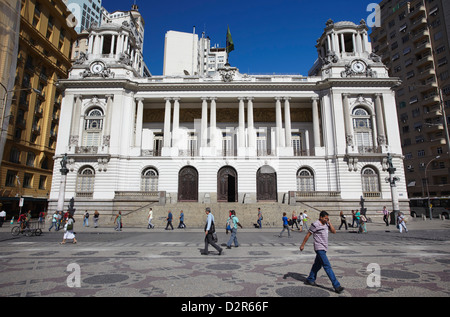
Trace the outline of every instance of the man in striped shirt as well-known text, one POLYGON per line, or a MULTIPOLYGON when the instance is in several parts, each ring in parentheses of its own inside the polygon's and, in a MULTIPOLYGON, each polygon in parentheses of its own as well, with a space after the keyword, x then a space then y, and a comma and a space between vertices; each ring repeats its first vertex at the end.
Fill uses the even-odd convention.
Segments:
POLYGON ((305 284, 315 286, 315 280, 316 280, 318 271, 323 267, 331 281, 336 293, 341 293, 344 289, 336 278, 326 254, 328 247, 328 230, 335 234, 336 230, 329 220, 328 212, 322 211, 317 221, 310 225, 309 231, 305 237, 303 242, 300 247, 300 251, 303 251, 306 243, 311 235, 313 235, 314 243, 314 249, 316 253, 316 257, 309 276, 305 282, 305 284))

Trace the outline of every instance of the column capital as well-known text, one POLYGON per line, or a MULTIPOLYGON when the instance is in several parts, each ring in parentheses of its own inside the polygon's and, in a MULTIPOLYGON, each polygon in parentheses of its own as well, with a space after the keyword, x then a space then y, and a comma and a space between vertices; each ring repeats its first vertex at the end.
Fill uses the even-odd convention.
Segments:
POLYGON ((381 93, 375 93, 375 95, 374 93, 375 97, 380 98, 384 95, 381 93))
POLYGON ((289 97, 284 97, 282 98, 286 101, 290 101, 292 98, 288 96, 289 97))
POLYGON ((209 100, 214 101, 215 101, 219 98, 215 97, 210 97, 209 100))
POLYGON ((246 99, 246 97, 238 97, 238 100, 241 101, 245 101, 246 99))
POLYGON ((342 93, 342 96, 345 98, 349 98, 351 94, 349 93, 342 93))
POLYGON ((250 97, 245 98, 249 101, 253 101, 255 98, 252 96, 250 97))
POLYGON ((283 98, 284 97, 277 96, 273 98, 277 101, 281 101, 283 98))
POLYGON ((310 100, 317 102, 320 100, 320 97, 316 96, 314 96, 310 98, 312 99, 310 100))
POLYGON ((182 99, 179 97, 173 97, 172 100, 176 101, 180 101, 182 99))
POLYGON ((146 99, 142 97, 138 97, 137 99, 136 97, 136 101, 141 102, 142 102, 146 99))
POLYGON ((173 98, 171 97, 166 97, 163 99, 167 102, 168 101, 172 101, 173 98))

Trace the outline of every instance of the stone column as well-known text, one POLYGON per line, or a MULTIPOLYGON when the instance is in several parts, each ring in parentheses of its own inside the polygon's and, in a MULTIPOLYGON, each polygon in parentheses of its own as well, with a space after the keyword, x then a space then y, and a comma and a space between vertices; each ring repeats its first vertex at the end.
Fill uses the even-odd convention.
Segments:
POLYGON ((291 123, 290 104, 290 99, 291 98, 287 97, 283 100, 285 100, 284 108, 285 112, 285 125, 286 143, 286 147, 291 147, 292 141, 291 123))
POLYGON ((248 123, 248 147, 257 149, 256 148, 256 135, 254 125, 254 120, 253 101, 254 97, 249 97, 248 99, 247 97, 248 103, 247 113, 248 119, 247 117, 248 123))
POLYGON ((282 120, 281 101, 282 97, 277 97, 275 98, 276 102, 276 147, 284 147, 284 138, 282 134, 282 120))
POLYGON ((165 106, 165 110, 164 129, 164 147, 171 147, 171 122, 170 124, 171 116, 171 98, 165 98, 166 103, 165 106))
POLYGON ((210 117, 210 146, 214 148, 216 147, 216 132, 217 126, 216 121, 216 99, 218 98, 211 98, 210 117))
POLYGON ((208 128, 207 107, 208 109, 208 98, 202 98, 203 102, 202 103, 202 108, 201 127, 201 147, 207 147, 207 142, 208 136, 207 132, 208 128))
POLYGON ((110 139, 112 122, 113 102, 114 95, 106 95, 107 102, 106 117, 105 127, 105 131, 103 139, 103 145, 106 146, 110 146, 110 139))
POLYGON ((137 147, 141 147, 142 145, 142 139, 143 119, 143 104, 144 98, 138 98, 137 101, 137 106, 136 125, 136 133, 135 146, 137 147))
POLYGON ((312 100, 312 107, 313 123, 314 143, 314 147, 316 148, 321 147, 320 128, 319 120, 318 101, 318 97, 313 97, 312 100))
POLYGON ((344 119, 345 129, 346 145, 349 146, 354 146, 353 133, 352 134, 351 121, 349 99, 349 94, 342 94, 343 98, 343 107, 344 119))
POLYGON ((244 102, 245 98, 239 98, 239 121, 238 140, 238 147, 244 148, 246 146, 245 141, 245 106, 244 102))
POLYGON ((376 119, 378 136, 377 138, 379 147, 380 146, 382 146, 386 145, 386 140, 384 122, 383 108, 382 105, 381 94, 375 94, 375 103, 376 119))
POLYGON ((80 95, 75 95, 75 100, 71 125, 71 127, 70 146, 78 146, 79 144, 80 135, 79 131, 80 123, 81 112, 82 100, 82 96, 80 95))

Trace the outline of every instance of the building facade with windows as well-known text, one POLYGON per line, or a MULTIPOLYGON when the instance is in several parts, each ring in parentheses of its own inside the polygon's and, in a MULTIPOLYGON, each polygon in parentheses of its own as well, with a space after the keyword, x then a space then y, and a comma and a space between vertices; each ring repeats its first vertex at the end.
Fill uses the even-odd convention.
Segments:
MULTIPOLYGON (((281 210, 291 213, 292 208, 314 210, 327 209, 337 216, 340 210, 358 209, 362 197, 369 213, 373 215, 384 205, 389 205, 392 201, 390 185, 386 182, 389 152, 399 172, 398 194, 402 207, 408 206, 404 179, 401 146, 395 112, 395 98, 392 88, 399 80, 389 77, 385 66, 372 54, 365 23, 339 22, 328 21, 326 28, 317 45, 319 58, 309 76, 249 76, 230 66, 224 66, 213 76, 154 76, 144 79, 137 60, 124 61, 119 58, 121 52, 139 50, 132 35, 124 27, 115 31, 124 33, 115 41, 118 55, 102 56, 94 52, 102 50, 103 37, 101 28, 95 31, 99 37, 84 59, 76 62, 68 79, 59 81, 64 93, 60 126, 55 166, 54 179, 60 179, 59 164, 63 156, 67 153, 69 171, 65 193, 66 204, 73 196, 78 210, 102 210, 103 214, 111 214, 128 209, 127 213, 148 212, 149 205, 163 217, 168 209, 183 208, 190 218, 190 223, 202 224, 206 204, 218 212, 227 212, 231 206, 240 210, 247 206, 265 205, 265 220, 273 218, 273 224, 278 225, 281 210)), ((59 183, 55 180, 50 196, 50 209, 55 211, 60 190, 59 183)))
POLYGON ((438 0, 416 0, 412 1, 386 0, 380 2, 381 12, 381 26, 373 29, 371 36, 375 53, 381 57, 382 61, 389 69, 389 75, 399 77, 402 81, 402 85, 395 88, 397 103, 397 110, 403 151, 405 158, 404 162, 408 193, 410 198, 427 197, 428 193, 432 197, 450 197, 450 165, 448 127, 450 119, 450 1, 438 0))
POLYGON ((7 131, 2 131, 6 136, 6 142, 0 172, 0 200, 9 217, 14 215, 17 220, 19 207, 19 199, 22 195, 25 199, 24 210, 32 210, 33 214, 46 210, 52 181, 53 164, 63 92, 55 85, 59 79, 67 78, 71 66, 70 57, 71 45, 76 37, 76 33, 73 28, 69 27, 66 20, 70 13, 62 0, 36 0, 28 1, 22 0, 21 5, 21 15, 18 53, 14 87, 12 91, 8 92, 7 97, 11 102, 11 110, 5 117, 9 124, 7 131))

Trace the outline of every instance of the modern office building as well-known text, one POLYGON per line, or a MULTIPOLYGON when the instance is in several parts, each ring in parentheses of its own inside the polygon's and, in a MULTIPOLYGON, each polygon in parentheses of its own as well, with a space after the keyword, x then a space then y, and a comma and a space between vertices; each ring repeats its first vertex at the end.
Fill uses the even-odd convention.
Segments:
POLYGON ((358 209, 363 198, 368 215, 376 217, 381 205, 391 205, 397 198, 404 211, 408 205, 393 87, 398 84, 398 79, 389 77, 386 67, 372 54, 365 23, 335 22, 329 20, 317 46, 319 58, 312 76, 249 76, 230 66, 220 67, 213 77, 188 75, 143 77, 140 49, 136 35, 124 26, 91 28, 89 53, 73 66, 68 79, 58 81, 64 93, 58 139, 49 209, 55 211, 61 200, 65 207, 73 197, 77 210, 101 210, 105 222, 111 221, 118 210, 122 212, 129 223, 133 217, 139 223, 147 220, 148 207, 153 206, 155 219, 164 218, 170 208, 183 209, 192 226, 201 226, 204 221, 204 207, 209 206, 213 208, 217 221, 225 221, 229 209, 239 209, 243 224, 254 222, 258 205, 265 211, 264 223, 279 226, 282 211, 327 209, 336 217, 340 210, 358 209), (397 192, 393 196, 390 184, 385 182, 391 162, 397 169, 397 192), (66 162, 68 171, 65 187, 61 187, 60 162, 66 162), (132 59, 122 59, 126 51, 132 59))
POLYGON ((382 62, 389 68, 390 76, 400 77, 402 84, 395 88, 397 103, 397 112, 404 158, 405 173, 409 198, 430 196, 435 197, 450 196, 450 169, 448 127, 450 116, 450 2, 443 0, 416 0, 412 1, 386 0, 380 2, 381 12, 381 26, 373 28, 371 36, 374 53, 381 57, 382 62))
POLYGON ((18 54, 14 88, 8 95, 11 100, 11 111, 4 117, 9 123, 7 131, 1 131, 7 134, 0 172, 0 201, 9 215, 14 215, 17 219, 19 207, 19 198, 24 197, 24 209, 37 212, 46 210, 52 181, 53 164, 63 92, 57 86, 58 80, 66 78, 71 67, 70 57, 71 45, 76 36, 74 29, 67 26, 66 19, 69 13, 65 4, 62 0, 37 0, 27 1, 22 1, 18 54))

